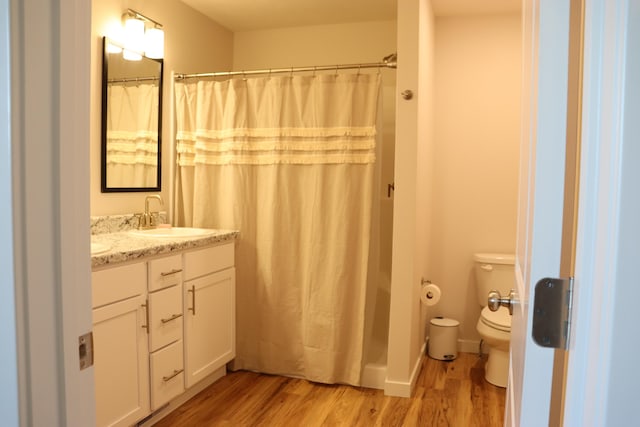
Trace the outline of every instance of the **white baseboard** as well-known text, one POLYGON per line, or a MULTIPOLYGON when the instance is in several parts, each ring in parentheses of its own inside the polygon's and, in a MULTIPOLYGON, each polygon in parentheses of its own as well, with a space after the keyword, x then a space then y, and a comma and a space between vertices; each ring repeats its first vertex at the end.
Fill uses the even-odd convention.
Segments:
MULTIPOLYGON (((457 348, 458 352, 468 353, 472 353, 476 354, 479 353, 480 347, 480 341, 476 340, 458 339, 457 344, 457 348)), ((484 344, 482 347, 482 354, 487 354, 488 350, 484 344)), ((425 340, 425 344, 428 345, 429 336, 427 336, 425 340)))
POLYGON ((408 382, 392 381, 386 379, 384 389, 384 393, 386 396, 405 397, 411 397, 422 366, 423 357, 424 357, 426 349, 426 341, 422 347, 419 356, 416 361, 408 382))
MULTIPOLYGON (((457 345, 458 351, 465 353, 472 353, 476 354, 479 353, 480 345, 480 340, 465 340, 459 339, 457 345)), ((483 345, 482 351, 483 355, 486 351, 486 350, 483 345)))

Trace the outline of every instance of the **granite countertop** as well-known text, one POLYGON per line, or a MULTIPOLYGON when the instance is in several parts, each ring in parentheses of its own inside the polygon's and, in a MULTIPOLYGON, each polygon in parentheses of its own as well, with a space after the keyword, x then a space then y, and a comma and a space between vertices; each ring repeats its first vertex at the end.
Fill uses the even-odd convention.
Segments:
POLYGON ((92 268, 135 260, 162 254, 169 254, 173 252, 201 247, 235 240, 240 232, 233 230, 216 230, 213 235, 198 237, 188 237, 166 238, 142 237, 133 234, 128 231, 109 233, 95 234, 91 236, 91 243, 102 245, 109 248, 109 250, 91 256, 91 264, 92 268))

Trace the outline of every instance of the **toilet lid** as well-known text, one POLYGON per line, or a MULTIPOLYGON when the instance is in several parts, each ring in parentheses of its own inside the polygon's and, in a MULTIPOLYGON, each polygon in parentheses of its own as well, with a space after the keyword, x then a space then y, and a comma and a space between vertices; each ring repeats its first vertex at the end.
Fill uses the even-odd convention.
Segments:
POLYGON ((509 313, 508 308, 504 307, 500 307, 498 311, 494 312, 487 307, 482 309, 481 316, 482 322, 493 328, 506 332, 510 332, 511 326, 511 319, 512 317, 509 313))

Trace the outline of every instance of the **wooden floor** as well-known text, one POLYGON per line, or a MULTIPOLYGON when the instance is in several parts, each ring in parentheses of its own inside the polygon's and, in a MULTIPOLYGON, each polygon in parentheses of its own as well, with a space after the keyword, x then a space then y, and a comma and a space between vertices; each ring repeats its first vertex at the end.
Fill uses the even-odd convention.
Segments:
POLYGON ((487 357, 479 358, 476 354, 460 353, 457 359, 450 362, 438 361, 425 357, 413 398, 400 398, 384 396, 383 391, 348 386, 315 384, 304 380, 239 371, 229 374, 190 400, 156 425, 160 427, 175 426, 292 426, 300 427, 317 426, 474 426, 482 427, 502 426, 505 401, 505 390, 485 382, 483 367, 487 357))

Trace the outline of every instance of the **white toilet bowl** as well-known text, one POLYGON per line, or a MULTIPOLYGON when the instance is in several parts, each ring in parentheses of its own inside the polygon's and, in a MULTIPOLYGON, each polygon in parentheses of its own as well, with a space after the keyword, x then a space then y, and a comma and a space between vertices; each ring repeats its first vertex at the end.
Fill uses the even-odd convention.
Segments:
POLYGON ((489 292, 493 290, 497 291, 502 295, 507 295, 513 286, 515 277, 514 268, 515 257, 511 254, 489 253, 476 253, 474 257, 475 269, 477 284, 477 294, 478 302, 483 308, 477 324, 477 330, 485 344, 485 350, 488 346, 488 359, 485 368, 485 380, 497 386, 506 387, 508 381, 510 333, 511 329, 511 316, 506 307, 501 307, 498 311, 492 312, 487 306, 489 292))
POLYGON ((488 358, 485 367, 485 379, 490 383, 500 387, 507 387, 508 378, 511 317, 506 307, 502 307, 496 312, 491 312, 487 306, 482 311, 479 319, 477 323, 477 330, 486 346, 488 346, 488 358))

